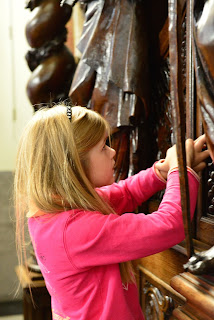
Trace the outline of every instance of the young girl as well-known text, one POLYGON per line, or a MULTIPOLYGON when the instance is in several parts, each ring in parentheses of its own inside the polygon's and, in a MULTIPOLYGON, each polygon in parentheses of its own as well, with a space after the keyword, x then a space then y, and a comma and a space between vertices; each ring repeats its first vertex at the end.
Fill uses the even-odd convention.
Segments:
MULTIPOLYGON (((141 258, 167 249, 183 240, 184 236, 181 207, 179 178, 175 146, 169 149, 165 160, 157 162, 152 167, 116 184, 114 181, 115 151, 105 143, 110 133, 109 124, 96 112, 80 107, 68 107, 60 105, 52 108, 38 111, 26 127, 20 141, 17 159, 15 186, 17 221, 17 241, 21 246, 24 215, 27 214, 29 231, 37 259, 51 297, 53 319, 90 320, 139 320, 144 319, 138 300, 138 294, 131 260, 141 258), (156 193, 166 187, 165 195, 157 211, 148 215, 131 213, 136 207, 156 193)), ((204 160, 208 155, 208 151, 201 152, 205 139, 203 135, 195 141, 187 140, 186 144, 189 186, 191 195, 190 204, 192 217, 195 209, 198 186, 198 176, 190 167, 199 172, 204 166, 204 160)))

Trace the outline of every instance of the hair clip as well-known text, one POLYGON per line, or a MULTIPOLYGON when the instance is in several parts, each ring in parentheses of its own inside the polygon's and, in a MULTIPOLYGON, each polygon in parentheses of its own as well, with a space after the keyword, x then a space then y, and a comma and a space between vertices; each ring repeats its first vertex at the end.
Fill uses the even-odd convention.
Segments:
POLYGON ((71 106, 67 106, 67 116, 71 123, 72 111, 71 106))

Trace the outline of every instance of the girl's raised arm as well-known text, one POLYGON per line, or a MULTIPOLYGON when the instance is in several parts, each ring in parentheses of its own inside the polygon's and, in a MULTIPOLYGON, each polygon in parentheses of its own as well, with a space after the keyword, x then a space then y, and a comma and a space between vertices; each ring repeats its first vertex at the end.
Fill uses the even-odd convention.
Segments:
POLYGON ((117 214, 121 215, 125 212, 130 212, 135 211, 136 207, 140 205, 147 200, 153 195, 159 191, 165 189, 166 185, 166 181, 159 175, 157 173, 155 169, 155 164, 153 167, 140 171, 139 173, 124 180, 119 181, 119 183, 115 183, 111 185, 102 187, 96 190, 98 193, 109 202, 117 214))

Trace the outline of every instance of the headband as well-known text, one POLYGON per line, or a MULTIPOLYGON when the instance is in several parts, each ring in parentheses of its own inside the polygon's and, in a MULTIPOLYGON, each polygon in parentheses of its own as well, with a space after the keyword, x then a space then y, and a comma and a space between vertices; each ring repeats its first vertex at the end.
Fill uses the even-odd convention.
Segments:
POLYGON ((70 122, 71 122, 72 114, 72 110, 71 106, 67 106, 67 116, 70 122))
POLYGON ((66 4, 73 7, 76 1, 74 0, 61 0, 60 5, 62 7, 66 4))

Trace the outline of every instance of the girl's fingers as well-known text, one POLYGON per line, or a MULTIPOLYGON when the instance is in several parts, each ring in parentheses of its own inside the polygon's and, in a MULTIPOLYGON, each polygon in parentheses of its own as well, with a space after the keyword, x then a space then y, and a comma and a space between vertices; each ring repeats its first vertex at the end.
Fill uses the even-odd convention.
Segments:
POLYGON ((206 163, 204 162, 209 156, 210 155, 208 150, 204 150, 203 152, 203 148, 206 147, 206 141, 205 134, 197 138, 194 142, 194 154, 193 169, 197 172, 201 171, 202 170, 206 167, 206 163))
POLYGON ((196 152, 201 151, 206 144, 206 141, 205 134, 197 138, 194 142, 194 148, 196 152))
POLYGON ((206 167, 206 163, 204 162, 202 162, 197 165, 193 167, 193 170, 197 173, 201 171, 206 167))
POLYGON ((194 140, 194 143, 198 142, 198 141, 206 139, 205 138, 205 134, 204 134, 200 136, 194 140))
MULTIPOLYGON (((206 141, 205 134, 201 136, 200 136, 194 141, 191 139, 187 139, 186 142, 186 149, 187 165, 191 167, 197 172, 198 172, 202 170, 206 167, 205 159, 209 157, 209 151, 207 150, 202 151, 204 147, 205 145, 206 147, 206 141)), ((172 146, 174 147, 169 148, 166 155, 166 158, 156 162, 155 167, 160 171, 168 172, 169 169, 173 167, 177 166, 177 159, 176 146, 172 146)))
POLYGON ((201 159, 202 161, 209 157, 210 153, 209 154, 209 150, 204 150, 204 151, 200 153, 201 157, 201 159))
POLYGON ((186 154, 186 160, 187 166, 193 167, 192 166, 192 164, 194 160, 194 141, 191 139, 187 139, 185 144, 186 154))
POLYGON ((161 159, 161 160, 155 163, 155 166, 158 170, 163 171, 168 171, 168 166, 167 162, 163 159, 161 159))
POLYGON ((204 162, 204 160, 206 160, 209 156, 210 155, 208 150, 205 150, 205 151, 198 153, 200 152, 196 153, 195 154, 194 160, 193 162, 193 166, 195 166, 199 164, 200 162, 204 162))

